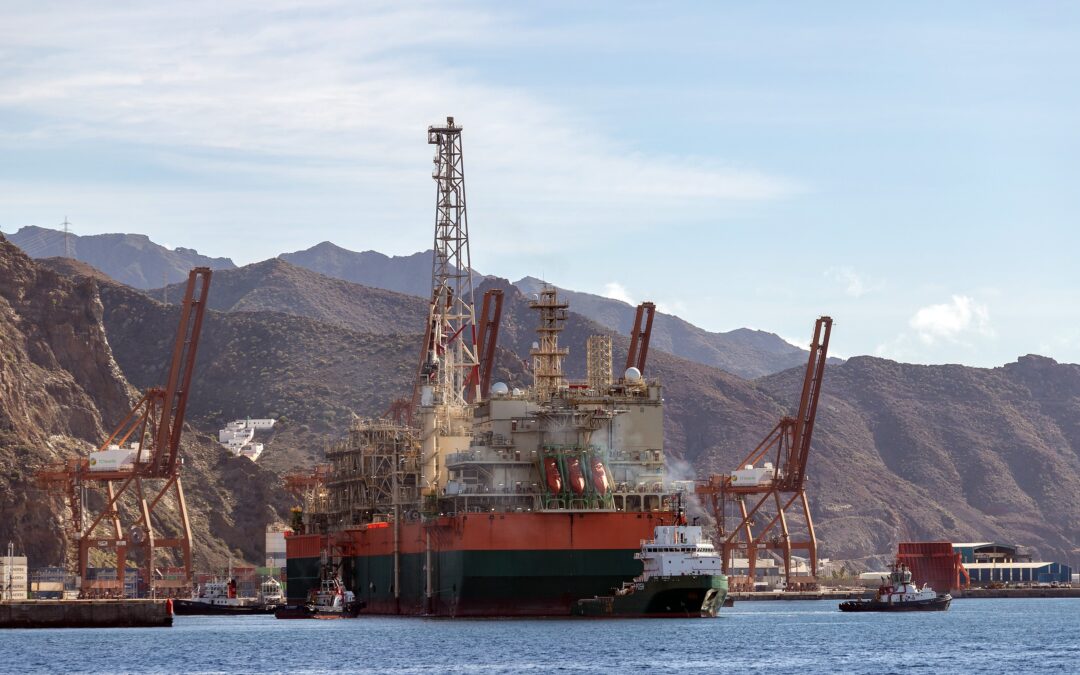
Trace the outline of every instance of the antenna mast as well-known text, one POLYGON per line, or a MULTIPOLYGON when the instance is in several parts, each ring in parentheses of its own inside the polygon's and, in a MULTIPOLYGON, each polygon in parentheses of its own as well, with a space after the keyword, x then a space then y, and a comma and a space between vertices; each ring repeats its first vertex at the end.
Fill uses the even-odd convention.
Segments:
POLYGON ((64 237, 65 257, 70 259, 72 256, 72 252, 70 238, 71 234, 70 229, 71 224, 68 220, 66 215, 63 224, 62 222, 64 237))

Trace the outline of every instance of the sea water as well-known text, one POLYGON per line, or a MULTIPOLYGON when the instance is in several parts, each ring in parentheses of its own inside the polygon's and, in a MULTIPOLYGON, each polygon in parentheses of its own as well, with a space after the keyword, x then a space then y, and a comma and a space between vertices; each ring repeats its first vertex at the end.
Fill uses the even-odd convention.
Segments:
POLYGON ((177 617, 172 628, 0 630, 0 672, 287 673, 353 672, 358 673, 693 673, 763 671, 771 673, 1080 673, 1080 599, 956 599, 948 612, 882 614, 838 612, 836 601, 741 601, 714 619, 535 619, 481 620, 375 617, 335 620, 277 620, 272 617, 177 617))

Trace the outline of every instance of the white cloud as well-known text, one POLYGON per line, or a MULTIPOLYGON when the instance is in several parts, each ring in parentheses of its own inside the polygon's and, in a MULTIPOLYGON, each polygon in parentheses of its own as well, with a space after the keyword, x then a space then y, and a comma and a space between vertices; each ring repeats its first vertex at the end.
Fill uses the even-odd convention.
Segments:
POLYGON ((826 277, 843 285, 845 294, 855 298, 859 298, 869 293, 879 290, 882 286, 870 282, 858 273, 851 266, 843 266, 839 267, 830 267, 824 273, 826 277))
POLYGON ((600 294, 604 297, 621 301, 631 305, 636 304, 625 287, 617 282, 610 282, 605 284, 603 292, 600 294))
POLYGON ((969 296, 954 295, 948 303, 931 305, 918 309, 908 323, 925 345, 932 345, 939 341, 960 342, 968 335, 993 336, 993 331, 990 325, 989 311, 986 305, 977 302, 969 296))
POLYGON ((104 2, 67 3, 61 12, 43 0, 6 8, 0 27, 0 58, 11 67, 0 68, 0 108, 28 121, 16 130, 0 131, 0 142, 63 145, 96 140, 114 146, 149 148, 155 164, 197 175, 279 182, 286 192, 324 190, 355 195, 355 204, 337 203, 334 208, 391 213, 396 222, 378 222, 383 229, 429 220, 432 187, 424 171, 432 151, 423 138, 426 127, 452 113, 465 128, 472 224, 487 232, 490 252, 563 248, 566 236, 605 238, 616 224, 623 232, 673 222, 731 203, 781 199, 803 190, 793 180, 704 158, 644 154, 603 132, 603 121, 583 119, 559 99, 546 99, 512 83, 489 81, 445 56, 466 43, 471 51, 510 49, 516 40, 557 42, 566 38, 525 24, 508 9, 486 11, 470 5, 380 3, 255 1, 124 4, 104 2))

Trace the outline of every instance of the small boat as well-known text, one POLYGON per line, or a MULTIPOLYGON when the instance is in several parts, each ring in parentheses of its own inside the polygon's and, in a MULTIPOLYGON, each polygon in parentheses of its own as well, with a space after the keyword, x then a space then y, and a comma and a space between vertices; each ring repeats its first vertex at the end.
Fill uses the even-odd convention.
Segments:
POLYGON ((710 542, 704 537, 700 526, 688 526, 681 509, 674 525, 654 527, 654 539, 642 542, 641 551, 634 556, 643 562, 643 573, 631 581, 625 582, 610 595, 578 600, 572 608, 573 615, 593 617, 715 617, 726 601, 728 589, 728 579, 722 572, 722 559, 710 542))
POLYGON ((284 602, 281 584, 275 579, 269 578, 262 582, 258 597, 238 597, 236 578, 226 581, 213 581, 197 586, 191 598, 174 598, 173 607, 176 615, 253 615, 274 613, 284 602))
POLYGON ((952 600, 951 594, 936 592, 925 583, 920 590, 912 581, 912 574, 905 564, 898 562, 891 566, 891 570, 888 580, 884 579, 873 599, 852 600, 839 603, 839 610, 846 612, 928 611, 946 611, 952 600))
POLYGON ((328 619, 353 618, 357 616, 365 604, 361 601, 357 601, 353 592, 345 589, 339 578, 335 576, 322 579, 319 588, 310 590, 307 603, 302 605, 286 605, 277 609, 275 616, 280 619, 328 619))

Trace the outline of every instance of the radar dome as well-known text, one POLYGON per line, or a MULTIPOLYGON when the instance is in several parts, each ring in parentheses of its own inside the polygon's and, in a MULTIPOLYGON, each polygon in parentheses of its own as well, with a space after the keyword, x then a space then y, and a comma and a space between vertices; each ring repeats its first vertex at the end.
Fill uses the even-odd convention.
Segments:
POLYGON ((490 392, 492 396, 505 396, 509 392, 509 388, 507 384, 502 382, 495 382, 491 387, 490 392))
POLYGON ((631 367, 627 368, 624 374, 624 379, 628 382, 635 383, 641 381, 642 377, 641 372, 637 367, 631 367))

